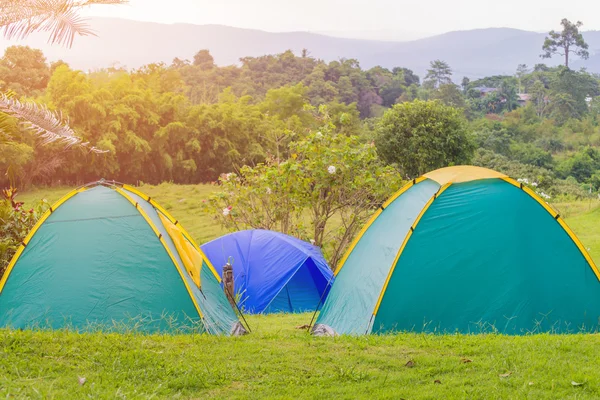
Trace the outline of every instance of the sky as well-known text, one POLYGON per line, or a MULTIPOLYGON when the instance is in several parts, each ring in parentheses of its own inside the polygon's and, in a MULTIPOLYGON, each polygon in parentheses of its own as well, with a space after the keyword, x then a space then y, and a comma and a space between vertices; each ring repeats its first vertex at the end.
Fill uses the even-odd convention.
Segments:
POLYGON ((264 30, 274 32, 290 31, 337 32, 344 36, 402 36, 414 38, 451 31, 493 27, 508 27, 541 32, 559 28, 560 20, 565 17, 573 21, 582 20, 585 30, 600 30, 600 2, 595 0, 509 0, 495 1, 473 0, 266 0, 131 0, 129 4, 116 6, 94 6, 84 13, 89 16, 104 16, 165 23, 221 24, 231 26, 264 30))

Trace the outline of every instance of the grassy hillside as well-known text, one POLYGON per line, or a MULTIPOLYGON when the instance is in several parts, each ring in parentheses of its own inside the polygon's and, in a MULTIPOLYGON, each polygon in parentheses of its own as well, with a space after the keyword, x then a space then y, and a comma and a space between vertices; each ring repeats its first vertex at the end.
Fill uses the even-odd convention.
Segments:
POLYGON ((204 336, 150 336, 136 335, 17 332, 0 331, 0 396, 14 398, 181 398, 185 399, 216 398, 238 399, 255 398, 349 398, 432 399, 450 398, 555 399, 591 399, 600 397, 600 377, 597 373, 596 361, 600 355, 600 335, 551 336, 547 335, 512 337, 494 335, 474 336, 449 335, 443 336, 409 334, 352 338, 315 338, 294 327, 310 320, 309 314, 249 318, 254 333, 240 338, 223 338, 204 336), (79 378, 85 378, 85 384, 79 385, 79 378))
POLYGON ((596 264, 600 265, 600 208, 595 207, 590 211, 575 215, 566 219, 569 225, 577 235, 590 253, 596 264))

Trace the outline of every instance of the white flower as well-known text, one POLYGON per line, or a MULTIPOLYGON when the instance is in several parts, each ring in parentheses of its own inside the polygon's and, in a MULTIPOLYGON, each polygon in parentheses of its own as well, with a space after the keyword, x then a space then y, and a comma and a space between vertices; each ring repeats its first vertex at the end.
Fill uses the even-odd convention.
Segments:
POLYGON ((232 173, 228 173, 223 175, 223 180, 227 181, 232 177, 235 175, 232 173))
POLYGON ((538 194, 543 198, 545 199, 549 199, 552 197, 547 194, 543 192, 539 192, 538 194))
POLYGON ((538 183, 537 182, 533 182, 530 184, 534 187, 537 187, 538 185, 538 183))
POLYGON ((271 188, 267 187, 266 189, 266 193, 269 195, 273 193, 272 192, 271 188))
POLYGON ((320 131, 316 133, 315 136, 315 137, 320 139, 321 138, 323 137, 322 133, 320 131))
POLYGON ((230 213, 230 209, 228 208, 224 208, 222 212, 223 214, 223 216, 228 216, 230 213))
POLYGON ((516 180, 518 181, 516 182, 522 183, 525 181, 521 178, 520 178, 516 180))
POLYGON ((332 165, 328 167, 328 173, 333 175, 334 174, 336 173, 336 167, 332 165))

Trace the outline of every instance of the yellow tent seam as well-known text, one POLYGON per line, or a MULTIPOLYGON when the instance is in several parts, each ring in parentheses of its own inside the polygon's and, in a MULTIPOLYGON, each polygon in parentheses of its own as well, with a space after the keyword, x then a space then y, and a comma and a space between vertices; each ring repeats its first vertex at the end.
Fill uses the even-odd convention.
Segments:
POLYGON ((179 267, 178 263, 175 258, 173 254, 166 243, 164 238, 150 218, 146 212, 142 208, 137 206, 135 200, 128 195, 125 191, 118 187, 114 187, 114 189, 132 204, 146 221, 153 231, 161 243, 171 259, 182 280, 191 299, 201 319, 203 319, 203 314, 199 305, 196 300, 188 283, 183 272, 179 267))
POLYGON ((382 213, 385 208, 386 208, 410 188, 426 179, 428 179, 423 176, 416 179, 410 181, 409 183, 405 185, 387 200, 371 217, 366 223, 353 240, 341 260, 338 266, 334 272, 334 276, 337 276, 358 243, 370 227, 377 219, 382 213))
POLYGON ((441 187, 430 199, 424 206, 412 225, 407 234, 391 266, 379 296, 373 313, 373 317, 376 316, 389 283, 401 256, 408 243, 408 242, 421 219, 433 203, 446 189, 453 184, 450 182, 441 187))
POLYGON ((511 178, 503 178, 503 180, 521 189, 540 204, 558 222, 580 251, 588 263, 598 280, 600 281, 600 272, 592 258, 579 239, 556 210, 543 200, 535 191, 511 178))
POLYGON ((200 277, 203 262, 200 255, 189 241, 186 240, 179 226, 174 224, 165 216, 160 213, 158 214, 162 224, 170 237, 179 255, 180 260, 197 287, 201 289, 201 284, 200 277), (193 261, 196 253, 200 260, 193 261), (190 255, 190 251, 194 253, 190 255))
POLYGON ((35 234, 49 217, 53 213, 63 204, 68 200, 77 194, 87 190, 83 187, 71 191, 60 199, 49 208, 42 216, 27 235, 11 260, 0 282, 0 294, 1 294, 8 279, 15 265, 25 249, 25 248, 35 234))
MULTIPOLYGON (((174 224, 178 222, 169 212, 144 193, 129 185, 123 185, 123 189, 127 191, 131 192, 139 196, 147 201, 154 207, 163 214, 174 224)), ((207 265, 219 283, 221 283, 221 276, 217 272, 213 265, 205 254, 200 247, 189 233, 182 224, 178 224, 181 230, 185 236, 201 255, 204 261, 207 265)))

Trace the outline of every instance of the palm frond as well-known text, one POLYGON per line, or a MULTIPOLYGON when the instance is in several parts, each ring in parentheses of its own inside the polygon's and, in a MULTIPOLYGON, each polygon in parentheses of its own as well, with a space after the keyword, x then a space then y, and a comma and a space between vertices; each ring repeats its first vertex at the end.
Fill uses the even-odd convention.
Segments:
POLYGON ((102 4, 115 5, 127 3, 128 0, 0 0, 0 28, 4 28, 4 36, 9 39, 14 38, 24 38, 35 32, 50 32, 49 40, 50 44, 61 44, 71 48, 75 36, 84 36, 95 35, 89 27, 85 19, 79 15, 80 8, 102 4))
POLYGON ((9 117, 7 114, 0 112, 0 144, 11 139, 11 136, 9 132, 11 127, 9 117))
MULTIPOLYGON (((0 143, 8 141, 12 139, 11 133, 13 130, 14 126, 9 115, 3 112, 0 112, 0 143)), ((14 97, 14 93, 11 91, 3 93, 8 99, 14 97)))
POLYGON ((69 125, 68 120, 65 119, 60 112, 54 112, 50 110, 44 105, 40 105, 34 102, 22 102, 15 98, 12 98, 3 93, 0 93, 0 113, 4 113, 10 116, 17 118, 25 128, 31 131, 41 138, 42 145, 57 142, 64 143, 66 147, 79 146, 87 148, 90 152, 97 153, 106 153, 109 151, 99 149, 82 140, 73 130, 69 125))

